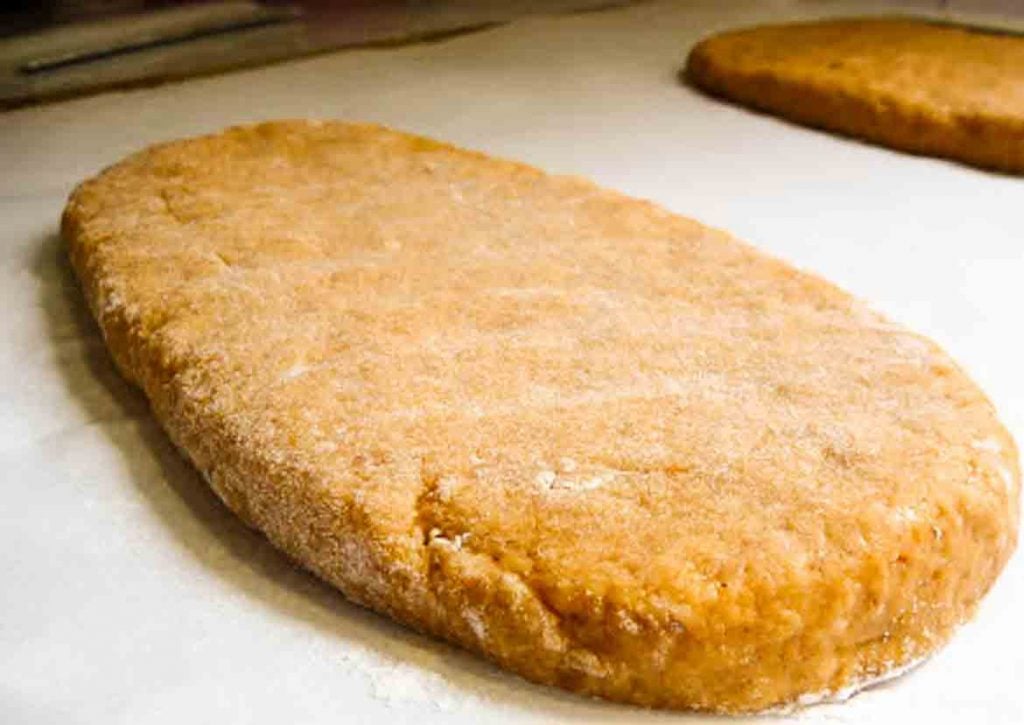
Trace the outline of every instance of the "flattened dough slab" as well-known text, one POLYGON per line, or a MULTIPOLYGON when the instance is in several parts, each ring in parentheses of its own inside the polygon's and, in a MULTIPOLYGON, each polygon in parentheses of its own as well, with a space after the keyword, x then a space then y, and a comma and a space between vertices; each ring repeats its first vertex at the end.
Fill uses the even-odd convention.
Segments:
POLYGON ((692 83, 713 94, 807 125, 835 131, 908 152, 943 157, 973 165, 1019 174, 1024 173, 1024 38, 1009 34, 992 33, 907 18, 869 18, 834 20, 757 27, 714 35, 695 46, 688 57, 687 74, 692 83))
POLYGON ((762 709, 880 677, 935 650, 972 610, 1008 559, 1016 539, 1019 473, 1015 446, 982 393, 935 344, 885 320, 837 288, 698 223, 594 185, 375 126, 290 120, 240 128, 144 150, 77 187, 64 211, 63 234, 86 296, 119 369, 146 392, 157 418, 226 504, 288 554, 357 602, 482 654, 530 679, 630 703, 735 712, 762 709))

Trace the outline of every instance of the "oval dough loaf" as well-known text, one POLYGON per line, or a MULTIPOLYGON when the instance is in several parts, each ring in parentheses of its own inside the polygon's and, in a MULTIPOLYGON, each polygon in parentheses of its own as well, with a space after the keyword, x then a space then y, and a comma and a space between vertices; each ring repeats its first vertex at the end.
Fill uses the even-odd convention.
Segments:
POLYGON ((296 560, 365 606, 478 652, 530 679, 629 703, 735 712, 767 708, 879 677, 933 651, 972 611, 1015 547, 1019 477, 1015 446, 982 393, 935 344, 885 320, 835 287, 690 220, 594 185, 375 126, 295 121, 262 124, 147 149, 78 186, 66 207, 62 229, 87 298, 119 369, 146 392, 156 417, 229 507, 296 560))
POLYGON ((944 157, 975 165, 1020 174, 1024 173, 1024 38, 907 18, 863 18, 765 26, 723 33, 702 41, 690 52, 686 74, 696 85, 712 93, 797 122, 839 132, 909 152, 944 157))

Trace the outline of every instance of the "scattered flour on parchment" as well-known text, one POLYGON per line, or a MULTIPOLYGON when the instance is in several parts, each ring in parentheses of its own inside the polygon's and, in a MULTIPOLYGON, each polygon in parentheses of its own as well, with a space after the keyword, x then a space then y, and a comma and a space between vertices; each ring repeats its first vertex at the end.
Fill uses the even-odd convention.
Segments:
POLYGON ((374 698, 388 705, 399 704, 428 704, 441 711, 450 711, 466 705, 466 693, 453 691, 452 687, 439 675, 412 664, 396 661, 387 661, 371 662, 367 660, 357 668, 369 681, 370 690, 374 698))
POLYGON ((494 686, 489 677, 467 679, 456 674, 454 681, 448 676, 450 667, 445 666, 442 654, 416 648, 406 659, 360 648, 354 647, 343 654, 346 669, 356 677, 364 679, 371 696, 388 707, 408 705, 425 706, 435 710, 448 712, 463 709, 489 700, 488 690, 494 686))

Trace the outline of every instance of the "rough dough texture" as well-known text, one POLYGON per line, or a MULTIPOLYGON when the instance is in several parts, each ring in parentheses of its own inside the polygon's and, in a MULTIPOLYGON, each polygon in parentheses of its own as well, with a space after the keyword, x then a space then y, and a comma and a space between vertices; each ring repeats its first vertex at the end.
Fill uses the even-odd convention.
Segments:
POLYGON ((984 396, 936 345, 887 321, 835 287, 690 220, 594 185, 374 126, 294 121, 246 127, 144 150, 79 186, 66 206, 62 232, 89 302, 120 370, 145 391, 159 420, 228 506, 288 554, 363 605, 477 651, 531 680, 643 705, 740 711, 770 707, 882 674, 937 649, 991 585, 1015 545, 1020 477, 1015 446, 984 396))
POLYGON ((977 31, 920 20, 890 18, 837 20, 759 27, 720 34, 700 42, 690 53, 686 72, 693 83, 712 93, 801 123, 847 134, 905 151, 949 158, 970 164, 1015 173, 1024 173, 1024 38, 977 31))

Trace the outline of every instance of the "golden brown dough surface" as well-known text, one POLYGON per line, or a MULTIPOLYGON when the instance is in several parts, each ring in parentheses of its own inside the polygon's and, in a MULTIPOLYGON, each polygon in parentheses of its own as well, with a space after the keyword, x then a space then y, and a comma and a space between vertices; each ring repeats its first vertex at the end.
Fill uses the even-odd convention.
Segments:
POLYGON ((729 711, 761 709, 877 676, 933 651, 972 610, 1007 560, 1016 540, 1019 475, 1015 446, 985 397, 935 344, 883 319, 831 285, 688 219, 591 184, 374 126, 294 121, 264 124, 146 149, 79 186, 66 207, 62 230, 87 298, 120 370, 146 392, 156 416, 228 506, 282 549, 359 603, 477 651, 532 680, 636 704, 729 711))
POLYGON ((918 20, 893 18, 873 18, 823 21, 759 27, 723 33, 704 40, 690 52, 686 74, 698 86, 714 94, 805 124, 839 132, 905 151, 948 158, 974 165, 1015 173, 1024 173, 1024 38, 982 32, 918 20))

